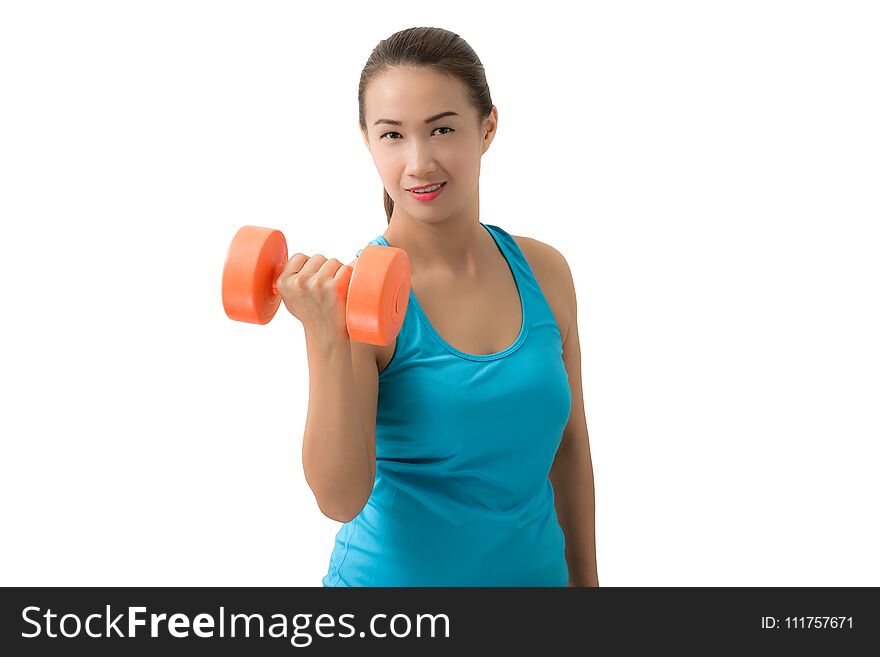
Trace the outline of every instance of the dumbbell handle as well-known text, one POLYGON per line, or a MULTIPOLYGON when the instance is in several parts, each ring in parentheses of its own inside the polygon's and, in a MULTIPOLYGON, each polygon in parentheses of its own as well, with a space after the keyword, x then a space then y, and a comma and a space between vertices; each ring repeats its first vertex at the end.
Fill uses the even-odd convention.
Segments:
POLYGON ((278 279, 286 266, 286 262, 282 262, 277 265, 274 271, 271 279, 273 282, 272 287, 272 291, 273 295, 278 294, 279 292, 275 284, 278 279))

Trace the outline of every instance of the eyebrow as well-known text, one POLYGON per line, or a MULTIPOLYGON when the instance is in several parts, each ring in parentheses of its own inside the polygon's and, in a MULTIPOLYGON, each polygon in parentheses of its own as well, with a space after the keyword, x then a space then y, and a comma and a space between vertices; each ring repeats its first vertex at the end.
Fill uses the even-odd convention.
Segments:
MULTIPOLYGON (((425 123, 427 124, 448 116, 458 116, 458 113, 453 111, 446 111, 425 119, 425 123)), ((401 121, 394 120, 390 119, 378 119, 374 124, 374 126, 383 123, 399 126, 403 125, 401 121)))

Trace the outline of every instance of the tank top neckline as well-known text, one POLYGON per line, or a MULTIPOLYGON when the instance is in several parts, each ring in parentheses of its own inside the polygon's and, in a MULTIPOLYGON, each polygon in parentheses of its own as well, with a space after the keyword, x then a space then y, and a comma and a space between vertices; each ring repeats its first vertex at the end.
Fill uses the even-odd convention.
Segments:
MULTIPOLYGON (((409 297, 409 304, 413 306, 420 320, 431 335, 439 344, 451 353, 461 358, 474 361, 490 361, 505 357, 516 351, 525 341, 529 328, 529 306, 526 299, 525 284, 521 277, 521 272, 510 260, 516 256, 507 250, 505 245, 485 223, 479 223, 489 233, 502 255, 510 270, 517 288, 521 308, 522 324, 517 338, 506 348, 500 351, 488 354, 470 354, 456 348, 447 342, 432 325, 411 287, 409 297)), ((382 234, 377 239, 385 246, 391 246, 382 234)))

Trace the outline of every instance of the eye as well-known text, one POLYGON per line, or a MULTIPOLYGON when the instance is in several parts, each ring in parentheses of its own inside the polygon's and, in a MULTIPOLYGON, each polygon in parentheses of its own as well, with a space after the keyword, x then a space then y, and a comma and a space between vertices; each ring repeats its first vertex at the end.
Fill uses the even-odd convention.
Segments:
MULTIPOLYGON (((384 138, 388 135, 394 134, 398 135, 401 134, 395 131, 391 131, 385 133, 380 136, 380 139, 384 138)), ((448 130, 452 132, 456 131, 455 130, 451 128, 443 126, 439 127, 434 130, 448 130)), ((448 133, 442 133, 445 134, 450 134, 448 133)), ((398 140, 396 139, 391 139, 394 140, 398 140)))

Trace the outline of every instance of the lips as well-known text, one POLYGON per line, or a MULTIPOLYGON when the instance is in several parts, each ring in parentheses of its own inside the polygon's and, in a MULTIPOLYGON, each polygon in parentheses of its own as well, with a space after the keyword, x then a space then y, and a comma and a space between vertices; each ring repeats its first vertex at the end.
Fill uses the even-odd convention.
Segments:
POLYGON ((446 184, 445 182, 440 184, 437 188, 432 191, 410 191, 411 198, 416 202, 425 203, 432 202, 440 196, 445 188, 446 184))
POLYGON ((431 183, 425 185, 415 186, 417 187, 406 188, 408 192, 409 191, 419 190, 435 186, 436 185, 444 183, 446 181, 439 181, 431 183))

